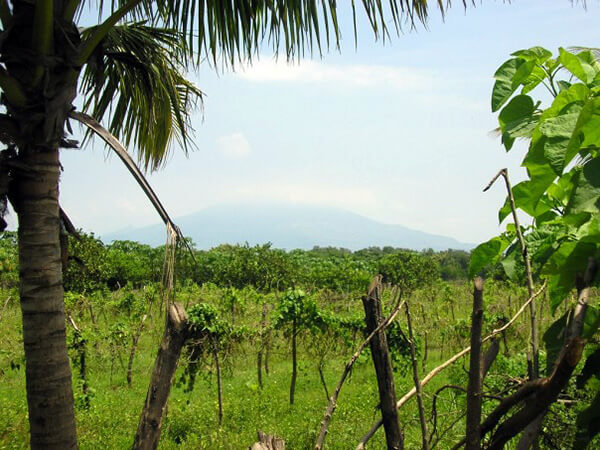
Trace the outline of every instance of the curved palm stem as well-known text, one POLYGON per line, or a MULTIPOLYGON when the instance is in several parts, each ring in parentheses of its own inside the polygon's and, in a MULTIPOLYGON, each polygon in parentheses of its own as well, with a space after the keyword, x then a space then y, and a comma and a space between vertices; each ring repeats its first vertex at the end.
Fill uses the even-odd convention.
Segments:
POLYGON ((154 207, 165 224, 173 229, 177 235, 178 240, 185 243, 193 259, 195 260, 193 252, 178 226, 172 220, 156 194, 138 167, 125 148, 116 138, 97 121, 93 117, 81 112, 74 111, 70 113, 70 117, 83 124, 99 136, 116 153, 142 189, 154 207))

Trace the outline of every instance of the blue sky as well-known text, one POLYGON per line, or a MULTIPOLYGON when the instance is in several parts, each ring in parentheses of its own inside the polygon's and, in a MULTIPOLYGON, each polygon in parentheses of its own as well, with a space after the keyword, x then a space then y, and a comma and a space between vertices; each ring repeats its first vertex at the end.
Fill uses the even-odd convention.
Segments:
MULTIPOLYGON (((254 66, 218 74, 207 64, 191 77, 206 94, 203 113, 194 114, 196 151, 187 158, 176 148, 164 169, 150 175, 149 180, 173 217, 188 214, 214 204, 252 202, 305 203, 340 207, 386 223, 395 223, 429 232, 451 236, 465 242, 480 242, 498 233, 497 211, 505 196, 501 184, 484 194, 481 189, 500 168, 507 166, 515 182, 524 176, 519 166, 525 149, 521 144, 507 155, 490 132, 497 124, 489 106, 493 72, 514 50, 540 45, 554 51, 560 46, 598 46, 597 31, 600 7, 597 1, 588 1, 587 10, 566 0, 515 1, 508 3, 486 0, 465 12, 457 1, 443 23, 437 11, 432 11, 428 27, 396 37, 385 43, 375 42, 365 20, 359 20, 358 45, 355 51, 350 11, 342 11, 342 48, 289 65, 281 58, 276 62, 267 46, 254 66)), ((76 225, 99 234, 159 222, 157 215, 116 157, 109 157, 99 141, 79 150, 64 151, 61 202, 76 225)))

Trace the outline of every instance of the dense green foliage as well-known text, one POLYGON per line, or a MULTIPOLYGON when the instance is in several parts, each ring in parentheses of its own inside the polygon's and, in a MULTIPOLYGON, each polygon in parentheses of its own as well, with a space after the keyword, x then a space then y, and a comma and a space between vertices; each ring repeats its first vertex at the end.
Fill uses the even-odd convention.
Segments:
MULTIPOLYGON (((298 250, 286 251, 274 248, 269 244, 252 246, 246 245, 222 245, 207 251, 194 250, 195 261, 184 247, 178 248, 177 271, 178 283, 192 282, 198 284, 210 283, 239 290, 249 286, 262 293, 294 287, 324 288, 342 292, 364 291, 374 274, 381 272, 389 281, 412 290, 418 283, 425 285, 439 278, 446 281, 466 279, 469 253, 457 250, 417 252, 403 249, 374 247, 353 252, 345 249, 316 247, 311 250, 298 250)), ((160 281, 164 255, 164 247, 153 247, 130 241, 116 241, 110 244, 105 244, 93 234, 80 233, 78 238, 69 237, 69 264, 64 277, 65 290, 79 293, 92 292, 99 289, 114 290, 129 284, 137 288, 160 281)), ((0 241, 0 284, 5 287, 16 286, 18 275, 16 232, 3 232, 0 241)))
MULTIPOLYGON (((581 290, 586 268, 600 257, 600 66, 597 50, 582 49, 570 52, 560 47, 557 56, 540 46, 515 52, 496 72, 492 100, 492 109, 499 112, 498 119, 504 147, 509 152, 517 138, 528 141, 528 149, 522 164, 527 170, 528 178, 513 187, 514 206, 532 218, 532 224, 522 228, 528 256, 531 260, 534 280, 547 280, 552 314, 564 303, 566 311, 543 333, 547 356, 546 373, 550 374, 567 335, 577 304, 571 293, 577 288, 581 290), (544 86, 550 95, 550 104, 543 106, 542 101, 529 95, 537 86, 544 86)), ((525 265, 515 223, 509 223, 504 233, 479 246, 473 251, 470 266, 470 275, 474 275, 486 266, 500 262, 509 279, 523 283, 525 276, 525 265)), ((600 390, 586 410, 580 413, 575 448, 585 448, 600 429, 600 390)), ((600 323, 600 308, 591 300, 586 309, 582 337, 591 343, 585 366, 590 367, 597 351, 600 323)), ((498 215, 501 223, 512 213, 511 201, 508 196, 498 215)), ((597 285, 598 277, 591 283, 597 285)))

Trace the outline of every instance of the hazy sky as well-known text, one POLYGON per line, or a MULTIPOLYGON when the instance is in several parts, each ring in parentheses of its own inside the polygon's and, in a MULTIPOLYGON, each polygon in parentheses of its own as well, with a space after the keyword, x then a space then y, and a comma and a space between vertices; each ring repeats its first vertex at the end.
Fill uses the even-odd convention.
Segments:
MULTIPOLYGON (((489 106, 493 72, 514 50, 540 45, 555 52, 559 46, 598 46, 597 33, 600 3, 588 0, 587 11, 567 0, 485 1, 464 12, 458 0, 443 22, 433 9, 428 28, 391 38, 392 42, 375 42, 365 20, 359 21, 358 47, 356 51, 349 11, 342 13, 343 39, 341 53, 334 51, 290 65, 275 60, 267 47, 253 67, 218 75, 207 65, 191 77, 206 94, 203 114, 194 114, 196 151, 187 158, 176 148, 166 167, 148 177, 170 214, 175 218, 215 204, 249 202, 289 202, 337 206, 381 221, 454 237, 465 242, 480 242, 498 233, 497 212, 505 194, 500 184, 485 194, 481 190, 499 169, 507 166, 515 182, 524 176, 519 166, 525 147, 519 146, 506 155, 498 139, 488 134, 497 124, 489 106)), ((60 200, 76 226, 99 233, 159 222, 157 215, 117 158, 106 158, 106 151, 99 141, 81 150, 62 151, 63 173, 60 200)))

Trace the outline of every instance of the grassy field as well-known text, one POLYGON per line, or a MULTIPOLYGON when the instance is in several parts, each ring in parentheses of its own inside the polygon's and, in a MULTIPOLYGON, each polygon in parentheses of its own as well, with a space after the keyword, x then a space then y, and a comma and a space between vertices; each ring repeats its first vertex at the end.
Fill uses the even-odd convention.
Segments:
MULTIPOLYGON (((284 438, 290 450, 312 448, 327 402, 317 369, 317 359, 323 342, 306 331, 299 341, 299 371, 294 406, 289 405, 291 362, 289 341, 281 334, 275 333, 269 362, 270 374, 264 377, 264 389, 258 387, 256 363, 257 341, 251 338, 236 347, 225 359, 223 379, 224 417, 222 425, 218 426, 216 378, 212 362, 207 363, 200 372, 193 391, 188 393, 178 381, 186 362, 182 361, 172 390, 160 445, 161 449, 244 449, 253 443, 258 429, 284 438)), ((85 409, 77 367, 73 371, 79 441, 82 449, 123 449, 131 446, 144 400, 164 322, 156 307, 143 332, 133 367, 133 381, 130 388, 125 380, 131 337, 119 332, 118 323, 132 330, 139 318, 123 310, 123 292, 68 300, 67 309, 87 337, 88 382, 91 390, 90 407, 85 409), (88 304, 92 304, 96 323, 92 323, 88 304)), ((471 303, 470 285, 454 285, 439 293, 434 290, 417 292, 410 300, 420 347, 420 371, 427 341, 427 358, 425 370, 429 371, 467 344, 471 303)), ((28 428, 19 304, 12 298, 0 315, 0 406, 0 449, 26 448, 28 428)), ((376 379, 368 351, 364 351, 342 390, 326 441, 326 447, 332 449, 353 449, 361 437, 379 417, 376 379)), ((502 345, 501 352, 488 379, 489 385, 502 385, 508 377, 524 376, 526 371, 525 349, 527 324, 525 315, 507 335, 508 348, 502 345)), ((463 436, 464 393, 449 389, 440 394, 437 416, 438 448, 449 448, 463 436), (456 425, 447 432, 441 433, 457 420, 456 425)), ((486 294, 486 330, 490 330, 516 309, 524 296, 522 291, 490 284, 486 294)), ((324 373, 329 392, 333 391, 346 362, 363 337, 357 336, 349 346, 340 346, 325 357, 324 373)), ((362 305, 357 296, 321 293, 318 297, 319 306, 341 315, 362 315, 362 305)), ((426 387, 426 409, 430 417, 433 393, 444 384, 466 385, 467 358, 445 371, 426 387)), ((420 435, 416 405, 413 399, 399 413, 406 437, 407 448, 420 448, 420 435)), ((194 288, 193 292, 180 292, 177 299, 185 303, 199 300, 220 306, 220 291, 214 288, 202 289, 194 288)), ((248 301, 236 314, 235 321, 251 329, 257 327, 261 318, 259 305, 248 301)), ((398 398, 414 386, 409 370, 401 370, 395 375, 398 398)), ((383 432, 379 430, 368 448, 385 448, 383 432)), ((544 323, 552 319, 542 305, 544 323)), ((1 298, 3 304, 10 293, 4 292, 1 298)), ((69 342, 74 331, 68 326, 69 342)), ((70 350, 73 363, 76 351, 70 350)), ((430 419, 429 432, 434 427, 430 419)))

